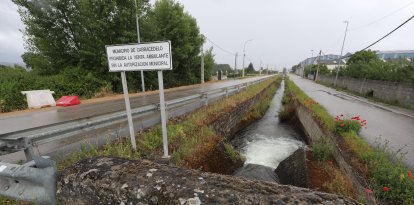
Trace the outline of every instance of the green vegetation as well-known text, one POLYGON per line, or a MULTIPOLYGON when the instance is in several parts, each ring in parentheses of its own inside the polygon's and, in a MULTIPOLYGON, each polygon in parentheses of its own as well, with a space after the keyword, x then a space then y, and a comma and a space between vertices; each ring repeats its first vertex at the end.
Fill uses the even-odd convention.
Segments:
POLYGON ((225 151, 227 155, 228 156, 233 160, 235 161, 239 155, 238 151, 234 149, 234 148, 231 144, 225 143, 224 145, 225 151))
POLYGON ((286 86, 285 91, 285 95, 287 99, 283 100, 286 102, 291 102, 296 101, 307 108, 312 111, 312 114, 315 119, 321 124, 323 129, 325 129, 325 131, 329 131, 333 132, 335 129, 336 125, 332 118, 328 113, 326 109, 309 97, 294 84, 291 80, 287 79, 285 83, 286 86))
POLYGON ((327 162, 328 159, 332 158, 333 154, 333 145, 331 141, 326 137, 320 137, 319 139, 314 142, 312 142, 312 152, 314 157, 318 160, 322 162, 327 162))
POLYGON ((214 75, 217 71, 222 70, 225 74, 226 70, 229 74, 234 72, 234 71, 230 66, 229 64, 214 64, 212 71, 212 72, 214 75))
POLYGON ((20 201, 18 201, 11 199, 8 198, 3 196, 0 196, 0 204, 5 205, 27 205, 31 204, 31 203, 20 201))
POLYGON ((311 74, 316 75, 318 69, 319 69, 318 74, 319 75, 326 75, 331 73, 331 72, 327 67, 326 65, 309 65, 305 67, 304 71, 304 75, 307 76, 309 75, 307 74, 311 74))
POLYGON ((255 70, 253 64, 251 63, 250 62, 248 66, 245 70, 245 73, 248 74, 256 74, 259 72, 255 70))
POLYGON ((340 75, 357 78, 364 78, 374 80, 378 80, 398 82, 408 82, 414 83, 414 62, 410 62, 405 59, 401 59, 397 61, 389 62, 384 62, 378 58, 374 51, 361 51, 357 52, 350 57, 345 68, 340 70, 340 75))
POLYGON ((278 77, 275 82, 275 86, 270 87, 268 91, 269 92, 264 93, 264 95, 261 100, 255 103, 243 118, 241 122, 250 122, 256 120, 260 118, 265 114, 276 91, 282 81, 282 78, 278 77))
MULTIPOLYGON (((414 59, 408 60, 404 58, 399 59, 385 62, 377 57, 375 51, 368 50, 364 51, 357 52, 350 56, 349 60, 347 62, 346 66, 342 66, 339 72, 339 76, 344 76, 356 78, 376 80, 397 82, 414 83, 414 59)), ((319 71, 319 75, 336 75, 336 69, 332 70, 328 70, 326 66, 320 65, 319 71)), ((304 70, 304 74, 306 77, 309 73, 316 74, 317 65, 307 65, 304 70)), ((292 70, 293 73, 302 66, 299 64, 292 66, 292 70)))
MULTIPOLYGON (((45 3, 27 0, 12 0, 18 7, 21 18, 26 27, 24 33, 28 51, 22 55, 23 60, 31 71, 0 67, 0 81, 1 91, 0 100, 3 113, 4 112, 25 108, 24 99, 19 91, 33 89, 51 89, 57 93, 56 97, 68 94, 78 95, 84 98, 88 98, 102 91, 115 92, 122 92, 121 80, 119 73, 109 73, 104 45, 127 44, 137 42, 135 15, 135 0, 120 1, 84 1, 70 0, 64 1, 52 0, 45 3)), ((172 45, 173 70, 164 72, 164 84, 166 88, 192 84, 200 82, 200 74, 199 70, 201 61, 200 48, 204 41, 195 19, 185 11, 181 4, 173 0, 157 0, 153 6, 148 0, 138 1, 138 11, 140 18, 140 36, 142 42, 170 40, 172 45)), ((128 87, 132 93, 141 89, 140 72, 129 72, 127 76, 128 87)), ((210 48, 205 54, 205 80, 209 80, 214 62, 214 56, 210 48)), ((147 71, 145 75, 146 90, 152 90, 158 87, 156 71, 147 71)))
POLYGON ((343 174, 341 170, 332 163, 331 164, 328 160, 328 163, 324 163, 323 166, 327 174, 327 177, 331 180, 329 180, 323 184, 323 188, 324 186, 328 191, 329 192, 351 197, 351 198, 355 196, 355 191, 353 188, 352 184, 347 177, 343 174))
POLYGON ((375 194, 375 196, 388 200, 395 203, 414 204, 414 178, 412 172, 402 164, 402 156, 397 153, 391 151, 388 147, 386 143, 373 147, 358 136, 357 131, 366 123, 352 125, 346 129, 341 125, 347 120, 351 123, 362 122, 357 116, 350 119, 344 119, 342 115, 334 119, 329 115, 325 109, 310 98, 302 91, 290 80, 286 80, 286 92, 287 97, 286 101, 292 102, 294 101, 306 107, 312 114, 315 120, 317 120, 323 129, 331 133, 335 133, 344 140, 346 146, 341 148, 346 150, 355 156, 350 163, 358 170, 364 174, 370 180, 370 187, 366 187, 367 194, 375 194), (339 120, 343 120, 341 123, 339 120))
POLYGON ((353 132, 357 132, 364 126, 366 126, 366 120, 362 120, 359 116, 355 116, 351 118, 347 118, 342 114, 338 116, 336 116, 335 121, 335 132, 337 133, 355 131, 353 132))
POLYGON ((86 98, 92 97, 102 92, 108 92, 110 85, 104 81, 97 78, 90 73, 79 68, 74 68, 63 70, 60 74, 47 76, 35 75, 21 68, 15 68, 0 66, 0 112, 7 112, 26 108, 27 104, 25 100, 25 96, 20 91, 48 89, 55 91, 54 97, 59 98, 64 95, 79 95, 86 98))
POLYGON ((397 202, 402 202, 405 204, 414 204, 414 178, 411 171, 406 168, 403 164, 403 154, 394 152, 388 147, 387 143, 379 143, 373 148, 364 141, 354 131, 342 133, 340 134, 345 140, 346 144, 350 146, 350 148, 361 160, 365 165, 368 171, 371 182, 371 188, 378 197, 388 199, 397 202))

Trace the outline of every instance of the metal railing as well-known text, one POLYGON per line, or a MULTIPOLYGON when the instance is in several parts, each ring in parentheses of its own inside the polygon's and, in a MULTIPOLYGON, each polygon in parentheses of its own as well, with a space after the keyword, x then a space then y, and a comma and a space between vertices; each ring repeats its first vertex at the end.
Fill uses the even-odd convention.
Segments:
MULTIPOLYGON (((117 112, 116 113, 108 114, 86 119, 80 119, 75 122, 62 123, 57 125, 51 125, 47 128, 43 127, 42 130, 49 129, 40 133, 25 134, 26 130, 10 133, 0 135, 0 145, 2 150, 17 151, 29 148, 35 143, 38 145, 66 137, 67 137, 69 133, 89 128, 98 127, 101 125, 107 125, 113 122, 124 119, 126 115, 125 111, 117 112), (54 128, 56 126, 59 128, 54 128)), ((240 90, 245 89, 249 86, 259 83, 269 78, 267 77, 250 82, 238 84, 224 88, 220 88, 197 94, 167 101, 166 102, 167 110, 173 109, 182 105, 198 100, 204 101, 204 105, 208 105, 209 99, 213 96, 219 95, 223 97, 227 97, 235 93, 240 92, 240 90)), ((159 110, 159 103, 132 109, 132 116, 141 116, 144 114, 148 114, 156 112, 159 110)), ((27 159, 32 159, 32 157, 26 155, 27 159)), ((33 152, 28 152, 27 154, 31 154, 33 152)))

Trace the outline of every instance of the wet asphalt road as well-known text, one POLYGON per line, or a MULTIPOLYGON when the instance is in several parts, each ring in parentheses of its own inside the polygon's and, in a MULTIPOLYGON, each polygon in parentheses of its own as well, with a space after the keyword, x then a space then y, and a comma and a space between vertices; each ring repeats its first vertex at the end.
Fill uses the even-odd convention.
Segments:
MULTIPOLYGON (((87 104, 82 104, 69 107, 57 107, 45 109, 40 109, 36 111, 32 112, 0 115, 0 135, 28 129, 34 129, 45 126, 82 119, 125 110, 125 103, 123 98, 119 98, 106 101, 87 104)), ((257 77, 240 80, 229 80, 221 82, 202 84, 166 90, 165 93, 165 100, 170 100, 193 95, 238 84, 250 82, 267 76, 260 76, 262 77, 257 77)), ((159 103, 159 94, 158 93, 151 93, 146 95, 133 97, 130 98, 131 108, 135 108, 147 105, 159 103)))
POLYGON ((361 137, 374 146, 379 139, 382 143, 386 140, 389 141, 389 146, 395 151, 403 147, 403 152, 407 152, 405 159, 405 162, 412 168, 414 168, 414 111, 409 110, 372 102, 360 97, 357 97, 346 94, 302 78, 296 75, 289 75, 290 79, 294 81, 297 86, 301 89, 309 96, 326 108, 329 113, 334 117, 334 116, 342 114, 350 116, 358 115, 363 119, 367 119, 367 128, 363 128, 360 133, 361 137))

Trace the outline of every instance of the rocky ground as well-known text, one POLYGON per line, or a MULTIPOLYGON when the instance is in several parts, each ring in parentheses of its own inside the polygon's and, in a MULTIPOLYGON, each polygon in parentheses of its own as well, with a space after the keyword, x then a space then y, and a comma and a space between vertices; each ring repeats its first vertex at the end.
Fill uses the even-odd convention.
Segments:
POLYGON ((74 164, 62 172, 58 182, 58 197, 62 204, 182 204, 358 204, 351 199, 340 196, 315 191, 308 189, 268 182, 247 180, 243 178, 216 174, 180 168, 175 166, 165 165, 143 160, 136 161, 110 157, 97 157, 84 160, 74 164))

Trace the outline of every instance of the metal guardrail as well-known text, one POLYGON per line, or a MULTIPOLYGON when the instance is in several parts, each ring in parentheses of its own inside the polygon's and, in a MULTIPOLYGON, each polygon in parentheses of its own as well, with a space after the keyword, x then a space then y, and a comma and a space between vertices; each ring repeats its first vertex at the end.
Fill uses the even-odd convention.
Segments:
MULTIPOLYGON (((63 136, 67 136, 68 133, 92 127, 113 122, 125 118, 126 112, 122 111, 102 116, 97 119, 89 119, 89 121, 81 122, 88 119, 79 119, 80 124, 74 124, 71 122, 59 124, 62 128, 63 124, 68 124, 62 129, 54 129, 40 133, 27 135, 23 137, 21 136, 25 131, 20 131, 8 134, 0 135, 0 149, 12 151, 27 150, 31 150, 32 144, 35 143, 38 145, 59 139, 63 136)), ((232 91, 240 92, 241 89, 247 89, 247 87, 264 81, 270 77, 266 77, 252 82, 242 83, 224 88, 220 88, 212 90, 206 92, 172 100, 166 102, 166 106, 168 110, 191 102, 201 98, 205 105, 208 105, 209 97, 216 95, 222 95, 228 97, 232 91)), ((135 116, 149 113, 153 113, 159 110, 159 103, 157 104, 149 105, 133 109, 132 110, 132 115, 135 116)), ((28 151, 25 158, 30 159, 34 158, 29 156, 32 152, 28 151)), ((48 126, 52 127, 53 125, 48 126)))
MULTIPOLYGON (((39 204, 52 205, 56 204, 56 178, 57 174, 55 161, 42 157, 36 156, 33 151, 33 143, 44 143, 55 140, 73 132, 87 128, 115 122, 116 121, 125 118, 126 112, 119 112, 103 117, 101 116, 95 120, 84 122, 66 127, 62 129, 56 129, 23 137, 13 137, 13 133, 9 135, 0 135, 0 146, 16 150, 23 149, 28 163, 21 165, 11 164, 0 162, 0 194, 15 199, 33 202, 39 204)), ((269 78, 267 77, 252 82, 240 84, 224 88, 216 89, 203 93, 172 100, 166 102, 167 109, 172 109, 197 100, 201 99, 207 106, 209 102, 209 96, 219 95, 226 97, 233 93, 237 93, 249 86, 259 83, 269 78)), ((159 105, 148 105, 143 107, 132 109, 133 116, 155 112, 159 109, 159 105)), ((78 121, 81 121, 86 119, 82 119, 78 121)))
POLYGON ((43 205, 52 205, 56 204, 56 181, 57 171, 55 161, 48 159, 39 157, 35 157, 34 160, 22 165, 11 164, 0 162, 0 195, 6 196, 14 199, 28 201, 43 205))

